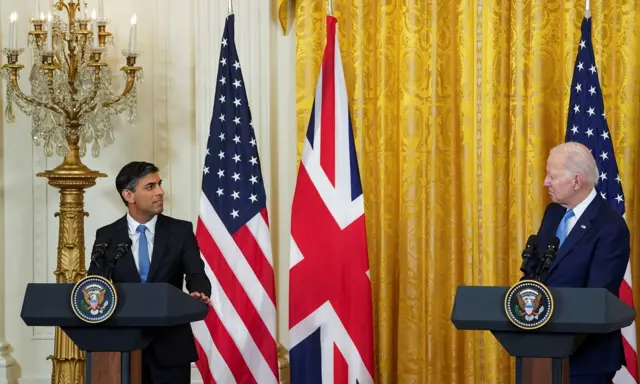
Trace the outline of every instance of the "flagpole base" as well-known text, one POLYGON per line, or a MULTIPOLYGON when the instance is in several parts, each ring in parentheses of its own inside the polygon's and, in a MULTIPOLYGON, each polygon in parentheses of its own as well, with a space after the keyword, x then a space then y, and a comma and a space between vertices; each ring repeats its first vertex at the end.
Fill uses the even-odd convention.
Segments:
POLYGON ((278 359, 279 375, 280 379, 279 384, 290 384, 290 371, 288 357, 288 351, 282 344, 278 343, 278 359))

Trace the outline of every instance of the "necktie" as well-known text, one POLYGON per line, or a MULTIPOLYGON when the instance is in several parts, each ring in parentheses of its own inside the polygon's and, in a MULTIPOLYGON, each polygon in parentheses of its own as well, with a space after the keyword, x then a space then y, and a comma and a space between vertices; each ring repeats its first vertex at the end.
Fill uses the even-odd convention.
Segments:
POLYGON ((567 235, 568 221, 570 218, 574 216, 574 213, 572 209, 568 209, 562 219, 560 223, 556 232, 556 236, 559 240, 559 246, 558 248, 562 245, 565 240, 567 235))
POLYGON ((149 265, 150 263, 149 258, 149 254, 148 243, 146 235, 146 229, 147 229, 145 225, 139 225, 137 230, 140 234, 139 239, 139 249, 138 253, 139 261, 139 272, 141 280, 144 284, 147 280, 149 269, 149 265))

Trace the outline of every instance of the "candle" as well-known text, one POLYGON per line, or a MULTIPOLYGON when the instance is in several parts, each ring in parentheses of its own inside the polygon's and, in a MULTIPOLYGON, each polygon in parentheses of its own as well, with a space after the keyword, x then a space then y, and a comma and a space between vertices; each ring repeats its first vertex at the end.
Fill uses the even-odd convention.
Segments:
POLYGON ((129 51, 133 52, 134 51, 135 51, 136 40, 136 36, 137 20, 136 14, 134 14, 131 19, 130 36, 129 47, 129 51))
POLYGON ((13 42, 14 28, 15 23, 14 22, 14 13, 11 13, 10 17, 9 34, 9 48, 13 48, 11 46, 13 42))
POLYGON ((104 5, 103 0, 99 0, 99 18, 102 20, 104 20, 104 5))
POLYGON ((15 19, 14 26, 13 45, 14 49, 16 49, 18 48, 17 39, 18 41, 17 21, 18 17, 17 13, 14 13, 14 21, 15 19))
POLYGON ((98 33, 98 26, 96 18, 96 13, 95 9, 93 9, 92 14, 92 22, 93 42, 93 47, 96 48, 99 46, 98 33))
POLYGON ((53 17, 50 11, 47 17, 47 31, 46 46, 46 50, 49 51, 53 51, 53 45, 52 41, 53 33, 53 25, 52 21, 53 17))
POLYGON ((16 31, 17 23, 17 14, 16 12, 12 12, 10 16, 10 24, 9 39, 9 43, 10 49, 17 49, 17 29, 16 31))
POLYGON ((36 18, 38 18, 38 16, 39 16, 41 12, 40 11, 40 0, 36 0, 36 9, 35 14, 36 12, 36 18))

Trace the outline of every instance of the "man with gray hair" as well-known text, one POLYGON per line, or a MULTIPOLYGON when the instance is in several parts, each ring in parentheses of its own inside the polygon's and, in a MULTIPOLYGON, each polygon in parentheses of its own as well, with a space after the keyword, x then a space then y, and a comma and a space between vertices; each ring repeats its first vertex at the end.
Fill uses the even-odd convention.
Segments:
MULTIPOLYGON (((593 287, 606 288, 617 296, 630 256, 630 234, 624 218, 609 205, 596 190, 599 174, 595 160, 587 147, 577 142, 567 142, 553 148, 548 158, 544 183, 552 202, 546 209, 538 233, 540 241, 539 248, 543 250, 554 236, 559 239, 559 247, 555 258, 542 282, 549 287, 593 287)), ((570 384, 609 384, 624 362, 621 331, 589 336, 578 350, 570 359, 570 384)), ((534 272, 537 267, 534 262, 531 267, 534 272)))

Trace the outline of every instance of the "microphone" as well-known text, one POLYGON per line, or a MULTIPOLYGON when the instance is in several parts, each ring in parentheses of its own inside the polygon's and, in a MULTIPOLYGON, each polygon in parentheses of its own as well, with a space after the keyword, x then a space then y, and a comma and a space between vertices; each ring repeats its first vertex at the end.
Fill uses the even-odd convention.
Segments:
POLYGON ((102 242, 104 243, 99 243, 94 245, 91 255, 91 261, 95 263, 97 266, 102 268, 105 257, 106 251, 108 247, 108 243, 106 242, 102 242))
POLYGON ((132 244, 131 238, 127 238, 126 241, 119 243, 116 247, 115 251, 114 264, 120 259, 124 257, 128 252, 132 244))
POLYGON ((111 270, 116 264, 119 259, 125 256, 128 250, 132 243, 130 239, 127 240, 118 244, 115 249, 115 256, 109 259, 105 270, 104 276, 111 280, 112 271, 111 270))
POLYGON ((554 236, 549 242, 542 258, 542 262, 539 266, 537 273, 536 280, 541 281, 545 279, 548 272, 550 266, 555 259, 559 244, 559 239, 554 236))
POLYGON ((529 278, 528 271, 527 267, 529 263, 531 258, 536 254, 538 243, 538 236, 534 234, 529 236, 525 248, 522 253, 522 263, 520 267, 520 271, 523 272, 523 279, 529 278))

